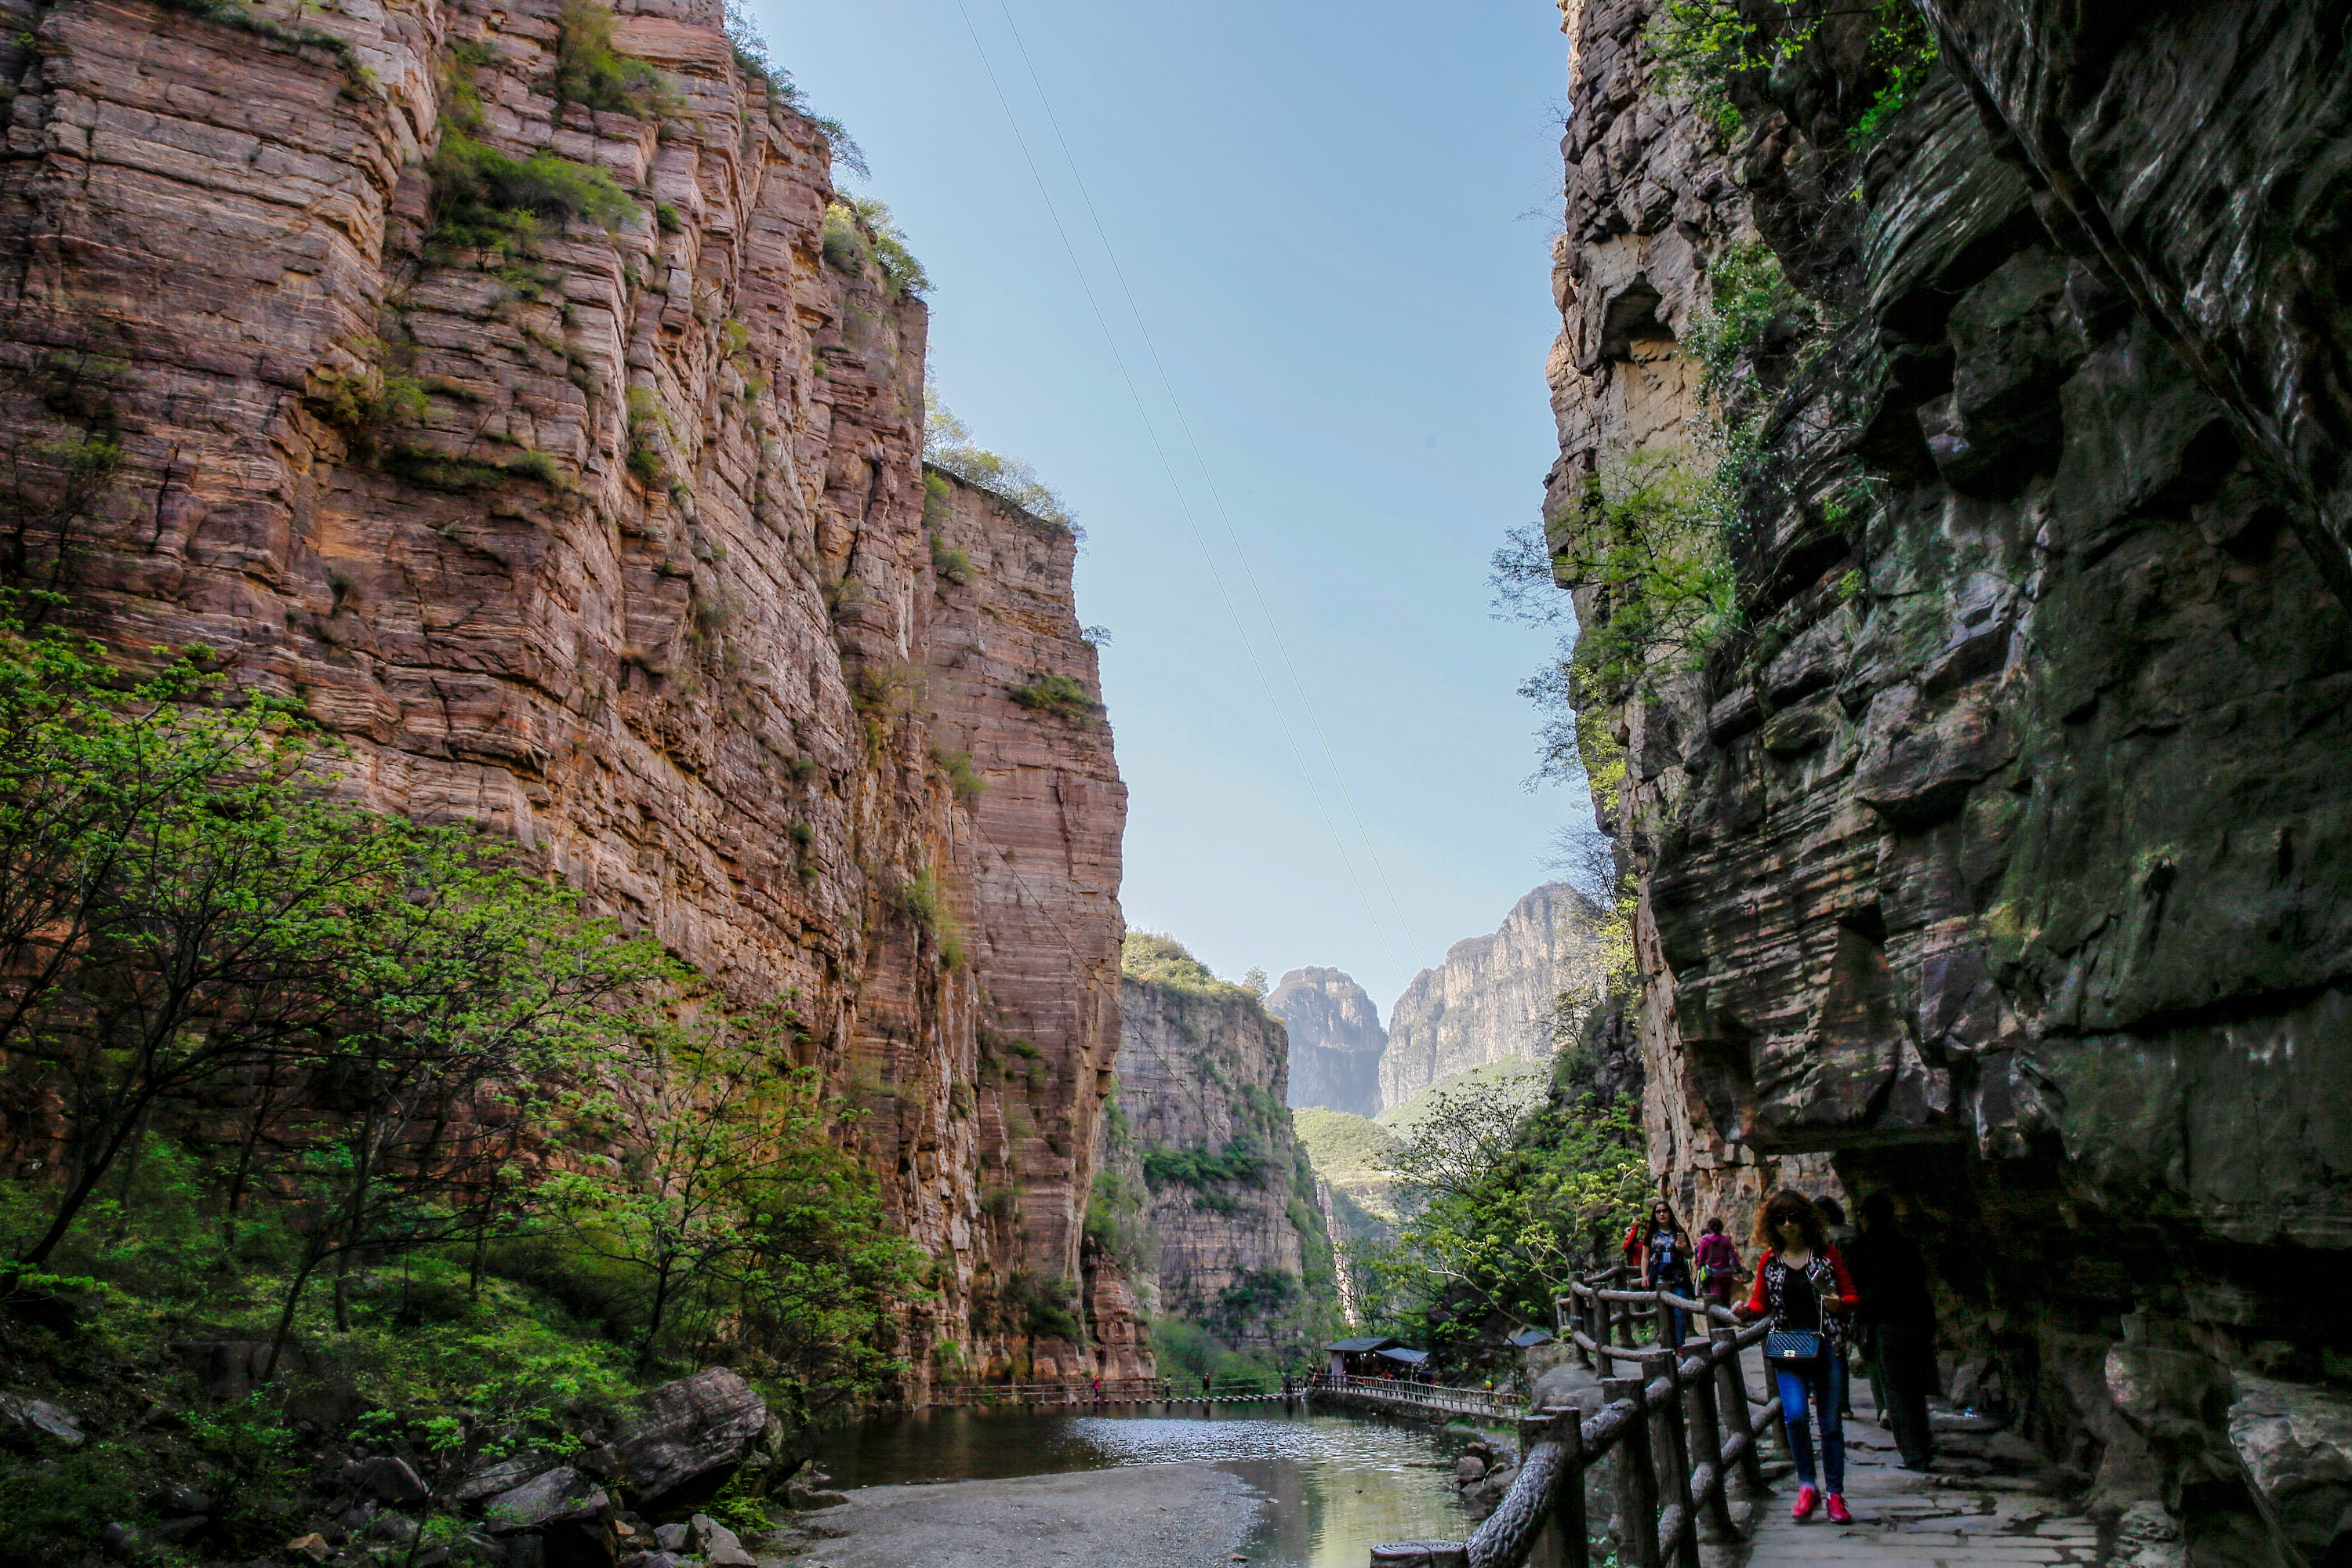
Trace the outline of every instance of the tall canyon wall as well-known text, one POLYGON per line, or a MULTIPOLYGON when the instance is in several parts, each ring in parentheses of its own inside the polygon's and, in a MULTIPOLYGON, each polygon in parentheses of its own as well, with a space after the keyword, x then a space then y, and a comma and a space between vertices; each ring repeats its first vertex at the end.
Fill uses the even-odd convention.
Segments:
POLYGON ((1584 630, 1587 764, 1636 894, 1639 986, 1601 1022, 1639 1058, 1654 1162, 1686 1203, 1721 1210, 1793 1173, 1896 1194, 1928 1246, 1960 1399, 2003 1410, 2080 1473, 2095 1510, 2160 1500, 2191 1562, 2336 1561, 2352 1544, 2352 1491, 2324 1433, 2346 1428, 2347 1318, 2314 1308, 2352 1281, 2352 639, 2342 538, 2347 407, 2342 245, 2352 58, 2328 8, 2196 2, 2161 8, 1922 0, 1925 85, 1890 94, 1885 27, 1920 26, 1902 9, 1832 8, 1797 57, 1722 83, 1736 121, 1662 80, 1646 38, 1663 7, 1645 0, 1573 0, 1566 221, 1554 280, 1565 323, 1549 368, 1562 449, 1547 496, 1547 543, 1584 630), (1728 574, 1738 614, 1636 645, 1644 584, 1595 566, 1628 529, 1728 574), (1733 509, 1715 531, 1629 499, 1643 462, 1698 465, 1733 509))
POLYGON ((1122 994, 1117 1102, 1126 1154, 1147 1196, 1150 1286, 1161 1314, 1197 1322, 1235 1348, 1267 1348, 1295 1354, 1328 1329, 1335 1288, 1332 1249, 1314 1173, 1294 1132, 1286 1098, 1289 1050, 1285 1027, 1247 988, 1219 983, 1165 938, 1130 937, 1130 962, 1122 994))
POLYGON ((1570 994, 1572 1011, 1598 994, 1603 972, 1598 910, 1567 883, 1547 883, 1519 900, 1496 932, 1454 942, 1442 963, 1417 974, 1391 1008, 1388 1042, 1379 1068, 1382 1109, 1397 1107, 1421 1091, 1473 1069, 1513 1058, 1542 1061, 1554 1048, 1555 1008, 1564 992, 1570 994))
POLYGON ((676 102, 642 116, 559 103, 549 89, 557 0, 347 0, 280 27, 130 0, 10 6, 0 69, 13 85, 0 208, 0 406, 21 585, 57 563, 71 622, 132 657, 158 644, 203 644, 236 687, 292 700, 351 743, 348 790, 367 805, 431 820, 474 818, 521 842, 599 910, 654 934, 740 1003, 789 995, 808 1029, 804 1055, 870 1111, 856 1134, 900 1224, 939 1261, 937 1294, 910 1322, 917 1364, 1002 1368, 1016 1352, 1087 1369, 1090 1343, 1035 1342, 1007 1301, 1095 1285, 1093 1343, 1131 1344, 1133 1310, 1114 1267, 1081 1258, 1097 1123, 1118 1048, 1121 786, 1071 597, 1069 532, 921 468, 926 308, 898 289, 845 214, 829 246, 826 140, 730 48, 716 0, 623 0, 615 42, 662 69, 676 102), (448 227, 451 137, 496 174, 538 154, 561 184, 602 170, 627 198, 608 226, 549 207, 505 249, 448 227), (100 438, 121 445, 113 483, 66 507, 46 455, 100 438), (1022 702, 1046 676, 1075 682, 1090 701, 1022 702))

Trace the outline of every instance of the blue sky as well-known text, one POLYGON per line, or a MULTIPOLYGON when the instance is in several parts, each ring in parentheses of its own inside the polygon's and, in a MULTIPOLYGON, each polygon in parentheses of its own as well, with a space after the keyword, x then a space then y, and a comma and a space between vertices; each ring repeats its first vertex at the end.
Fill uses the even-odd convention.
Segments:
POLYGON ((1130 925, 1173 933, 1223 975, 1328 963, 1356 974, 1382 1009, 1454 941, 1489 931, 1544 871, 1549 830, 1590 808, 1557 786, 1529 795, 1535 717, 1514 689, 1548 652, 1548 634, 1489 619, 1486 560, 1506 529, 1534 518, 1553 445, 1541 368, 1557 324, 1548 282, 1566 43, 1545 0, 1465 5, 1207 0, 1173 7, 1046 0, 751 0, 778 63, 863 145, 874 177, 846 186, 887 202, 934 282, 931 366, 940 393, 982 445, 1028 460, 1064 494, 1090 535, 1077 576, 1081 619, 1106 626, 1105 694, 1131 798, 1123 898, 1130 925))

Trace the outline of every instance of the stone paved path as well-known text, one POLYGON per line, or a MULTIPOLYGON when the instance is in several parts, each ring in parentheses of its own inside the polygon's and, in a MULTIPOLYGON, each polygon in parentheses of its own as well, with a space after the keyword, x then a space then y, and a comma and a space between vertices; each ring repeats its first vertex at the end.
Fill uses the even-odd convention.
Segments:
POLYGON ((2042 1489, 2039 1455, 2012 1435, 1970 1430, 1977 1424, 1939 1413, 1937 1466, 1926 1475, 1902 1470, 1891 1435, 1876 1425, 1866 1386, 1854 1391, 1857 1417, 1847 1422, 1847 1500, 1854 1521, 1846 1526, 1831 1525, 1821 1511, 1801 1524, 1788 1515, 1796 1490, 1793 1478, 1778 1483, 1753 1541, 1747 1568, 2091 1568, 2097 1556, 2097 1527, 2042 1489))

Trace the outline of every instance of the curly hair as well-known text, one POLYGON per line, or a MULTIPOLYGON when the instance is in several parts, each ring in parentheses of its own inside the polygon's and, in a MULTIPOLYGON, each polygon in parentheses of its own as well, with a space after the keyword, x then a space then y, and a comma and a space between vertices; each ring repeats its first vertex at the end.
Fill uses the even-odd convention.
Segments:
POLYGON ((1777 1230, 1782 1224, 1794 1223, 1800 1229, 1809 1248, 1817 1252, 1828 1246, 1822 1219, 1811 1198, 1795 1189, 1783 1189, 1769 1199, 1759 1211, 1755 1235, 1756 1244, 1761 1248, 1777 1251, 1781 1245, 1777 1230))

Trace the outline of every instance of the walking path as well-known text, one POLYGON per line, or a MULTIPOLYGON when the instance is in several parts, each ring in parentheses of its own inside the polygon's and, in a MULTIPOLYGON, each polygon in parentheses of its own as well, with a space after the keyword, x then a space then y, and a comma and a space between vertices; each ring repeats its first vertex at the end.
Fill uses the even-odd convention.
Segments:
POLYGON ((1853 1390, 1858 1416, 1846 1422, 1846 1497, 1854 1520, 1847 1526, 1832 1525, 1820 1511, 1801 1524, 1789 1516, 1796 1488, 1792 1478, 1776 1484, 1752 1542, 1747 1568, 2087 1568, 2097 1559, 2097 1527, 2041 1488, 2046 1467, 2032 1447, 2010 1434, 1982 1430, 1986 1424, 1938 1413, 1937 1465, 1926 1474, 1903 1470, 1890 1434, 1878 1426, 1866 1386, 1853 1390))

